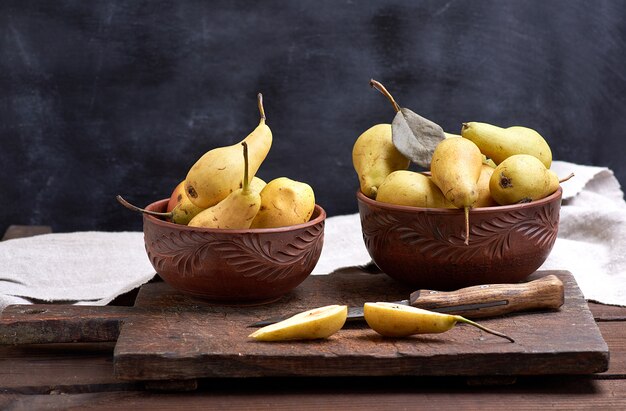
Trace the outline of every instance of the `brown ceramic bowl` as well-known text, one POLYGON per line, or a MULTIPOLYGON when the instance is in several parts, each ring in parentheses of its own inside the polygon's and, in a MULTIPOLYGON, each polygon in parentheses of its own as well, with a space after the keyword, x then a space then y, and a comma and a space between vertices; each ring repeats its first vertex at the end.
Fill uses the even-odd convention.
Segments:
POLYGON ((465 244, 465 222, 463 210, 408 207, 377 202, 357 191, 357 197, 363 236, 366 247, 375 264, 384 272, 394 279, 420 289, 453 290, 467 286, 492 283, 515 283, 524 279, 540 267, 549 255, 557 237, 562 191, 560 187, 555 193, 541 200, 516 205, 479 208, 470 210, 470 230, 469 245, 465 244))
MULTIPOLYGON (((321 254, 326 212, 317 204, 310 221, 303 224, 279 228, 236 230, 198 228, 175 224, 144 214, 143 219, 144 241, 149 260, 161 278, 176 289, 217 303, 234 304, 258 304, 274 301, 295 288, 311 274, 321 254)), ((156 211, 164 211, 169 200, 165 199, 150 204, 146 209, 156 211)))

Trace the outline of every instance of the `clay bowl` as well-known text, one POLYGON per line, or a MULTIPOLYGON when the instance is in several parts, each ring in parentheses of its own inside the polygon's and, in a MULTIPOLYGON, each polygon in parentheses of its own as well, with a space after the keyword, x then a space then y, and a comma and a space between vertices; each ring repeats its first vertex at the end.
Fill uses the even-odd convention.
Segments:
MULTIPOLYGON (((197 228, 171 223, 156 217, 143 214, 144 241, 149 260, 160 277, 167 283, 180 291, 218 303, 233 305, 249 305, 266 303, 276 300, 296 287, 308 277, 314 268, 321 254, 326 212, 317 204, 309 222, 293 226, 279 228, 236 230, 197 228)), ((146 209, 156 211, 165 211, 168 199, 151 203, 146 209)))
POLYGON ((375 264, 389 276, 416 289, 451 290, 474 285, 494 283, 515 283, 524 279, 540 267, 548 256, 557 238, 562 191, 560 187, 555 193, 543 199, 529 203, 471 209, 470 214, 470 230, 469 245, 465 244, 465 228, 464 211, 456 209, 421 208, 393 205, 375 201, 357 191, 357 197, 363 236, 366 247, 375 264))

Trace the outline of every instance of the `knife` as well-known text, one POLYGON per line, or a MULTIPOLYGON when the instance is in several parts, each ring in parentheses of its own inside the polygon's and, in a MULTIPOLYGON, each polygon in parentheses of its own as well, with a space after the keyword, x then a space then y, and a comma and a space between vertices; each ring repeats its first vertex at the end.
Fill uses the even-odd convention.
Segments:
MULTIPOLYGON (((397 304, 407 305, 438 312, 459 315, 469 318, 477 318, 492 317, 510 313, 534 310, 556 310, 564 304, 564 286, 562 282, 557 276, 551 274, 544 277, 526 283, 504 284, 489 284, 473 286, 447 292, 423 289, 412 292, 408 299, 393 302, 397 304)), ((363 320, 363 306, 348 308, 348 321, 363 320)), ((270 318, 253 323, 248 327, 260 327, 272 324, 288 318, 292 315, 270 318)))

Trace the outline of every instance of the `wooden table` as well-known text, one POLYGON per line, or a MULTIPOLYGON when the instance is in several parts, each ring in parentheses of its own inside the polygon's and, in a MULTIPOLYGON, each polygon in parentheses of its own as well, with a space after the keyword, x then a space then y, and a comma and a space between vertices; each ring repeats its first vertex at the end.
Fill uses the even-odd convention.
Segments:
MULTIPOLYGON (((588 303, 610 351, 609 369, 604 373, 586 376, 564 376, 518 377, 509 381, 451 377, 275 378, 200 379, 198 389, 189 392, 168 390, 164 391, 153 386, 148 389, 141 383, 115 380, 112 359, 114 343, 53 344, 22 346, 0 346, 0 409, 166 409, 238 409, 296 409, 301 410, 338 409, 503 409, 626 409, 626 308, 588 303)), ((50 232, 48 227, 11 226, 2 239, 21 237, 50 232)), ((130 305, 135 297, 132 292, 117 299, 113 304, 130 305)))

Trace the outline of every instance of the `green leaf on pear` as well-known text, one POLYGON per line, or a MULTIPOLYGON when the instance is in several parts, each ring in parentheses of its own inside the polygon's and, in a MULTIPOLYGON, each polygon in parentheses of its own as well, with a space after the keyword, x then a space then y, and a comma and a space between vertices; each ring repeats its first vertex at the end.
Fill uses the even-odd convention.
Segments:
POLYGON ((400 108, 393 120, 392 125, 392 140, 397 149, 414 163, 422 167, 429 168, 435 148, 445 137, 443 129, 437 124, 419 115, 407 108, 400 108))
POLYGON ((408 108, 400 107, 392 96, 381 83, 371 78, 370 85, 378 90, 389 99, 396 112, 396 114, 392 122, 392 140, 397 150, 412 162, 424 168, 429 168, 433 153, 438 143, 446 138, 444 131, 439 125, 417 114, 408 108))

